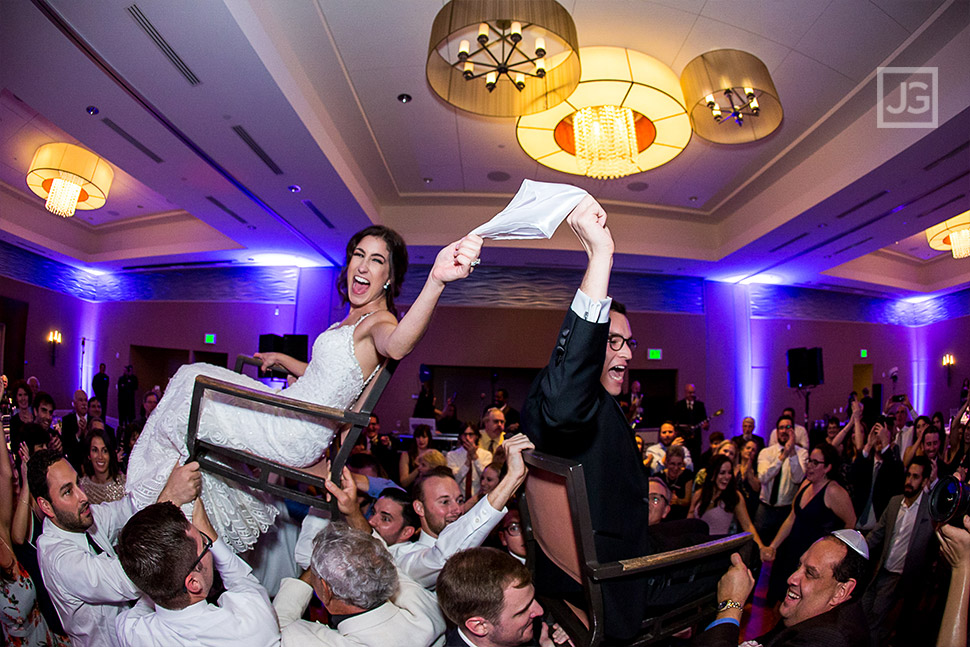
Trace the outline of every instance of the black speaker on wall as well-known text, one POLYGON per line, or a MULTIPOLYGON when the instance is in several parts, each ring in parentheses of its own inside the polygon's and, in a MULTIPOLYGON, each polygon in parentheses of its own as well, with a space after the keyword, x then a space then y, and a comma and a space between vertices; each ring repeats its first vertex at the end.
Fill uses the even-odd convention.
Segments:
POLYGON ((822 349, 818 347, 812 348, 792 348, 787 351, 788 375, 788 385, 792 388, 801 388, 807 386, 817 386, 824 383, 824 375, 822 355, 822 349))

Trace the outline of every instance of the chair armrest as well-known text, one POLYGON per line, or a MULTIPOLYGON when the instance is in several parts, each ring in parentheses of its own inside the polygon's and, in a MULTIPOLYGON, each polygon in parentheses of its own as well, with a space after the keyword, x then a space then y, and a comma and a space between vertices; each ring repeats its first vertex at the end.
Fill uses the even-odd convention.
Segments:
POLYGON ((699 562, 706 559, 739 551, 744 545, 753 540, 750 532, 739 533, 739 534, 667 552, 592 565, 589 574, 592 579, 605 580, 656 571, 693 562, 699 562))
POLYGON ((234 371, 241 374, 245 365, 260 367, 263 362, 259 359, 248 355, 241 354, 237 355, 234 371))
POLYGON ((195 381, 195 391, 213 391, 222 393, 245 400, 269 405, 289 410, 302 412, 313 416, 335 421, 365 426, 369 423, 369 416, 359 413, 315 404, 253 389, 203 375, 198 375, 195 381))

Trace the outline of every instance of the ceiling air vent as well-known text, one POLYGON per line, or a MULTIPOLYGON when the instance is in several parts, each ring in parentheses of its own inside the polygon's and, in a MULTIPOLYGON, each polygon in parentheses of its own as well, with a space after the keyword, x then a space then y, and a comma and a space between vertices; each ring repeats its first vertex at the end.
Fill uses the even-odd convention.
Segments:
POLYGON ((966 142, 961 145, 941 156, 927 165, 923 167, 923 171, 930 171, 938 165, 946 161, 957 154, 970 148, 970 142, 966 142))
POLYGON ((230 209, 213 196, 205 196, 206 199, 242 224, 247 224, 249 222, 230 209))
POLYGON ((770 254, 782 249, 787 246, 792 244, 805 237, 809 234, 803 233, 769 250, 770 254))
POLYGON ((112 120, 104 117, 101 121, 107 126, 156 163, 161 163, 164 161, 159 156, 112 120))
POLYGON ((868 237, 848 246, 833 252, 833 255, 837 255, 842 253, 848 250, 863 244, 873 239, 872 237, 868 237))
POLYGON ((241 125, 236 125, 231 128, 270 169, 276 175, 282 175, 283 171, 264 150, 241 125))
POLYGON ((862 208, 878 199, 889 192, 884 190, 859 203, 847 210, 837 215, 835 219, 841 219, 862 208))
POLYGON ((963 193, 931 209, 916 216, 916 220, 937 212, 955 203, 961 202, 967 198, 967 194, 963 193))
POLYGON ((327 226, 328 228, 333 229, 335 228, 331 221, 309 200, 301 200, 302 204, 303 204, 327 226))
POLYGON ((189 83, 192 86, 200 85, 201 81, 174 50, 171 46, 161 35, 155 27, 143 13, 138 6, 133 4, 126 9, 136 22, 145 32, 149 37, 189 83))

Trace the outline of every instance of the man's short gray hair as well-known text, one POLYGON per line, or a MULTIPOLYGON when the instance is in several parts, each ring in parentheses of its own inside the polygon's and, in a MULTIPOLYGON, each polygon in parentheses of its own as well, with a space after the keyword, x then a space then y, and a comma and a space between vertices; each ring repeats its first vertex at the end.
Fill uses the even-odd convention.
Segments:
POLYGON ((314 538, 310 569, 328 585, 335 597, 345 602, 366 610, 371 610, 386 602, 397 592, 399 581, 396 567, 390 554, 379 541, 370 535, 341 523, 331 523, 314 538))

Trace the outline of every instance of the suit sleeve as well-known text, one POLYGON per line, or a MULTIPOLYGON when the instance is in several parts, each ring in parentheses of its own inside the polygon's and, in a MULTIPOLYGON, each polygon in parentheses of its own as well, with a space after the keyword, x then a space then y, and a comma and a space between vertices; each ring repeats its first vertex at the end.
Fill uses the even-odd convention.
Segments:
POLYGON ((585 431, 592 425, 597 413, 600 391, 599 379, 602 370, 609 328, 609 324, 587 322, 570 309, 565 318, 549 363, 540 376, 535 400, 528 405, 535 407, 547 430, 557 434, 570 434, 585 431))
POLYGON ((697 635, 691 643, 691 647, 737 647, 739 642, 740 628, 738 625, 731 623, 723 623, 704 631, 697 635))

